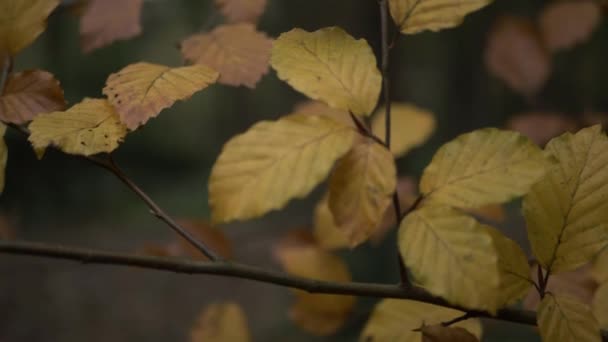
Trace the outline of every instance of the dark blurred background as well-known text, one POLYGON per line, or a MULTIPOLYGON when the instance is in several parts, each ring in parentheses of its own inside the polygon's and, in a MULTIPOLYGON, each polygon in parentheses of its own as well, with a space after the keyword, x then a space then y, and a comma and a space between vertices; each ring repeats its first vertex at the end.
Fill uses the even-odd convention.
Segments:
MULTIPOLYGON (((288 289, 241 280, 171 274, 162 272, 0 255, 0 341, 186 341, 195 318, 206 304, 226 298, 243 304, 255 341, 355 341, 375 300, 360 299, 354 315, 336 337, 320 338, 303 333, 288 320, 287 309, 292 299, 288 289)), ((391 64, 392 99, 410 102, 434 112, 439 126, 429 142, 398 161, 399 174, 419 176, 435 150, 443 143, 466 131, 488 126, 503 127, 513 115, 527 111, 556 111, 573 118, 584 112, 606 112, 608 105, 604 83, 608 78, 608 25, 601 24, 588 41, 553 56, 552 76, 533 101, 514 92, 487 71, 483 58, 489 30, 498 17, 507 13, 534 19, 549 1, 533 0, 497 0, 494 4, 469 16, 459 28, 402 37, 392 51, 391 64)), ((112 175, 88 163, 51 151, 39 162, 25 140, 11 131, 8 136, 9 154, 6 189, 0 198, 1 215, 11 222, 19 239, 134 252, 149 243, 173 240, 173 232, 149 214, 147 208, 112 175)), ((254 90, 215 85, 193 96, 189 101, 179 102, 141 129, 129 135, 114 157, 137 183, 174 217, 209 219, 206 184, 213 162, 226 141, 258 120, 278 118, 306 98, 281 82, 271 70, 254 90)), ((185 37, 221 22, 211 0, 149 0, 144 3, 142 36, 119 42, 85 55, 80 51, 77 16, 65 9, 58 10, 50 17, 47 31, 17 57, 15 70, 39 68, 52 72, 61 82, 70 105, 86 97, 101 97, 101 90, 108 75, 134 62, 147 61, 176 66, 183 64, 177 45, 185 37)), ((297 26, 309 30, 335 25, 343 27, 354 37, 366 39, 375 51, 379 51, 379 19, 377 1, 330 0, 270 0, 257 28, 274 37, 297 26)), ((275 269, 279 267, 270 254, 272 244, 288 229, 312 225, 312 208, 323 192, 318 189, 308 199, 294 201, 284 210, 253 221, 221 227, 234 244, 235 259, 275 269)), ((378 247, 363 246, 344 254, 356 281, 396 282, 398 277, 393 235, 378 247)), ((485 341, 539 341, 531 328, 487 321, 485 341)), ((503 228, 521 243, 526 243, 517 202, 508 205, 509 217, 503 228)))

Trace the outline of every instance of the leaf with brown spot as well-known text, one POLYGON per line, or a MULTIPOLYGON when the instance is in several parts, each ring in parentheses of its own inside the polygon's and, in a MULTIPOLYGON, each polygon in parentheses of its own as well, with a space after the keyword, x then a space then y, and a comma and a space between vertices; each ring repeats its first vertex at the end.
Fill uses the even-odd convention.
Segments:
POLYGON ((149 119, 158 115, 162 110, 171 106, 178 100, 183 100, 188 98, 196 92, 205 88, 216 81, 218 77, 218 73, 207 66, 199 65, 184 67, 172 68, 162 65, 140 62, 128 66, 116 73, 111 74, 107 80, 103 92, 108 97, 108 101, 115 107, 120 116, 121 121, 132 130, 146 123, 149 119))
POLYGON ((512 17, 503 17, 497 21, 490 33, 484 57, 486 66, 492 74, 505 82, 510 88, 519 93, 528 96, 535 94, 540 90, 547 80, 551 71, 551 58, 548 50, 543 44, 540 36, 532 22, 524 18, 512 17))
POLYGON ((140 34, 142 30, 140 20, 144 0, 90 0, 88 5, 80 20, 80 37, 82 50, 87 53, 110 44, 118 40, 124 40, 132 38, 140 34))
POLYGON ((208 305, 200 315, 190 333, 190 342, 249 342, 251 339, 247 319, 243 310, 237 303, 231 302, 222 302, 208 305))
POLYGON ((208 33, 196 34, 185 39, 181 44, 181 53, 186 60, 193 63, 206 65, 220 72, 218 83, 234 86, 244 85, 253 89, 257 83, 268 71, 270 54, 272 46, 272 40, 263 33, 256 30, 252 24, 233 24, 220 26, 208 33))
POLYGON ((59 0, 4 0, 0 2, 0 55, 7 53, 13 56, 29 45, 45 30, 47 18, 50 14, 59 4, 59 0))
POLYGON ((553 113, 530 112, 517 115, 511 118, 507 124, 507 128, 517 131, 528 137, 537 144, 543 146, 551 139, 564 133, 569 131, 572 132, 577 130, 578 126, 574 120, 568 118, 558 113, 553 113))
POLYGON ((215 0, 215 2, 221 12, 227 19, 228 23, 245 22, 255 23, 263 13, 266 6, 267 0, 215 0))
POLYGON ((28 70, 11 75, 8 80, 3 94, 0 98, 0 120, 11 123, 20 124, 30 121, 38 114, 43 113, 64 110, 66 105, 62 88, 53 75, 45 71, 39 70, 28 70))
POLYGON ((551 3, 545 7, 541 13, 539 20, 541 34, 546 45, 552 51, 557 51, 570 48, 588 40, 600 23, 602 15, 600 5, 595 1, 587 0, 580 0, 578 1, 559 1, 551 3))

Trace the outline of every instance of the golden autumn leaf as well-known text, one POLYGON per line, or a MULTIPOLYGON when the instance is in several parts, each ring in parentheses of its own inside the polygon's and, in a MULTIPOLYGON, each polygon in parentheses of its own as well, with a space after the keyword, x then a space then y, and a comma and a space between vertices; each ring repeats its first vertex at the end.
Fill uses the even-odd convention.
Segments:
POLYGON ((525 194, 546 172, 550 164, 540 149, 527 138, 518 133, 490 128, 474 131, 460 136, 442 146, 435 154, 431 162, 424 171, 420 183, 420 190, 426 197, 426 202, 439 203, 461 208, 476 208, 488 204, 505 202, 515 197, 525 194))
POLYGON ((308 32, 297 28, 282 34, 274 43, 271 56, 271 65, 277 71, 278 77, 286 82, 294 88, 313 99, 322 101, 335 108, 352 111, 355 115, 369 115, 375 108, 381 88, 381 76, 376 66, 376 60, 373 52, 367 42, 363 39, 357 40, 339 27, 329 27, 312 32, 308 32))
POLYGON ((222 302, 208 305, 200 315, 190 333, 190 342, 206 342, 210 341, 217 342, 250 342, 251 338, 246 316, 239 304, 232 302, 222 302))
POLYGON ((5 136, 7 126, 0 122, 0 134, 1 138, 0 143, 0 193, 2 193, 4 189, 5 183, 5 172, 8 156, 8 148, 4 139, 4 134, 5 136))
POLYGON ((546 147, 546 153, 555 158, 557 163, 532 189, 524 198, 523 209, 527 224, 528 235, 534 255, 543 267, 554 273, 573 269, 592 260, 598 252, 608 245, 608 178, 608 139, 599 125, 583 129, 575 134, 567 133, 550 141, 546 147))
POLYGON ((178 100, 183 100, 188 98, 196 92, 205 88, 216 81, 219 73, 206 66, 200 65, 172 68, 162 65, 140 62, 128 66, 116 73, 111 74, 107 80, 103 92, 107 97, 109 102, 116 108, 122 122, 130 129, 134 129, 146 123, 149 119, 158 115, 162 110, 171 106, 178 100))
POLYGON ((556 295, 547 293, 539 306, 537 314, 537 321, 541 337, 543 341, 548 342, 558 341, 563 342, 601 342, 600 328, 589 307, 569 297, 556 295))
POLYGON ((4 0, 0 2, 0 55, 7 53, 13 56, 29 45, 45 30, 47 18, 50 14, 59 4, 59 0, 4 0))
POLYGON ((518 244, 504 235, 496 229, 485 225, 486 231, 491 234, 498 256, 498 265, 500 273, 500 282, 498 298, 498 307, 507 306, 524 297, 532 286, 532 281, 529 276, 529 264, 526 255, 518 244))
POLYGON ((600 4, 595 1, 589 0, 582 0, 580 1, 560 1, 551 3, 546 6, 541 13, 539 19, 539 24, 543 39, 546 45, 550 50, 555 51, 566 49, 588 40, 600 23, 602 15, 601 11, 600 4))
POLYGON ((577 122, 558 113, 544 113, 528 112, 526 113, 518 114, 510 119, 507 124, 507 128, 521 133, 529 138, 537 144, 543 146, 551 139, 568 131, 575 131, 577 128, 577 122))
POLYGON ((348 247, 350 246, 349 239, 345 230, 339 228, 336 224, 332 213, 329 207, 328 200, 329 194, 327 194, 316 204, 314 211, 314 228, 313 232, 315 239, 321 248, 330 250, 348 247))
POLYGON ((352 248, 365 241, 378 230, 386 210, 391 204, 392 195, 396 190, 396 166, 392 155, 385 147, 370 139, 361 140, 337 163, 329 182, 329 195, 328 204, 337 227, 345 231, 352 248))
POLYGON ((181 53, 186 60, 193 63, 206 65, 220 72, 218 83, 234 86, 243 85, 253 89, 263 75, 267 73, 272 45, 272 40, 263 33, 256 30, 254 26, 250 24, 219 25, 211 32, 193 35, 185 39, 181 44, 181 53))
POLYGON ((401 223, 398 235, 398 243, 403 262, 411 273, 413 281, 434 295, 443 297, 449 302, 469 308, 495 312, 498 306, 498 292, 500 284, 499 259, 492 234, 474 219, 460 211, 444 206, 425 206, 410 213, 401 223))
POLYGON ((84 100, 65 111, 47 113, 36 116, 29 126, 31 133, 28 139, 35 149, 45 149, 51 144, 66 153, 87 156, 103 152, 110 152, 117 148, 127 134, 127 129, 120 121, 114 109, 106 100, 85 98, 84 100))
POLYGON ((591 273, 593 278, 596 282, 601 283, 608 282, 608 248, 607 248, 597 256, 593 263, 591 273))
MULTIPOLYGON (((322 249, 314 243, 314 239, 307 233, 297 231, 284 238, 274 250, 275 256, 287 273, 297 276, 327 281, 342 282, 351 282, 350 272, 342 259, 322 249)), ((355 297, 340 295, 318 295, 299 290, 294 290, 296 301, 290 311, 290 318, 300 327, 311 334, 323 336, 333 334, 344 324, 355 304, 355 297)))
POLYGON ((440 0, 389 0, 389 6, 391 15, 402 34, 414 34, 425 30, 436 31, 457 26, 461 24, 467 14, 478 10, 492 3, 492 0, 454 0, 450 1, 440 0))
POLYGON ((251 127, 248 131, 233 138, 225 145, 212 170, 209 182, 209 201, 214 222, 226 222, 234 220, 243 220, 260 216, 272 210, 279 209, 286 205, 290 199, 304 197, 327 176, 335 161, 351 149, 356 132, 351 127, 324 116, 316 116, 300 114, 294 114, 275 121, 262 121, 251 127))
POLYGON ((59 83, 52 74, 41 70, 28 70, 11 75, 8 80, 3 94, 0 98, 0 121, 18 124, 22 124, 31 120, 38 114, 55 111, 59 111, 65 109, 66 104, 64 98, 62 89, 59 83))
POLYGON ((228 23, 246 22, 255 23, 263 13, 267 2, 267 0, 215 0, 215 3, 221 12, 227 19, 228 23))
MULTIPOLYGON (((423 336, 421 328, 428 325, 435 325, 455 319, 464 315, 464 312, 439 306, 410 300, 384 299, 376 305, 362 333, 360 340, 363 341, 386 342, 402 342, 423 341, 423 336)), ((482 328, 478 319, 469 319, 453 324, 452 327, 463 328, 478 338, 480 338, 482 333, 482 328)))
POLYGON ((82 50, 87 53, 110 44, 118 40, 124 40, 132 38, 140 34, 142 30, 140 19, 144 0, 90 0, 80 20, 80 38, 82 50))
POLYGON ((423 337, 422 342, 477 342, 480 340, 478 338, 467 330, 463 328, 459 327, 446 327, 440 324, 435 325, 425 326, 421 330, 423 337))
MULTIPOLYGON (((402 103, 393 103, 391 107, 391 150, 397 159, 408 153, 411 149, 424 143, 434 131, 436 123, 433 114, 429 111, 420 108, 410 104, 402 103)), ((371 126, 374 134, 382 139, 385 135, 385 108, 383 107, 377 110, 373 118, 371 126)))
POLYGON ((605 282, 597 289, 594 295, 592 305, 592 309, 594 315, 598 321, 600 327, 604 329, 608 329, 608 282, 605 282))
POLYGON ((549 51, 544 45, 538 32, 531 20, 515 17, 503 17, 496 22, 488 37, 488 41, 484 55, 485 63, 491 74, 503 81, 513 90, 523 95, 530 96, 538 92, 549 78, 551 71, 551 57, 549 51))
POLYGON ((335 120, 351 126, 356 129, 356 127, 351 117, 347 110, 335 109, 322 102, 309 100, 297 104, 292 111, 292 113, 298 113, 312 115, 323 115, 328 116, 335 120))

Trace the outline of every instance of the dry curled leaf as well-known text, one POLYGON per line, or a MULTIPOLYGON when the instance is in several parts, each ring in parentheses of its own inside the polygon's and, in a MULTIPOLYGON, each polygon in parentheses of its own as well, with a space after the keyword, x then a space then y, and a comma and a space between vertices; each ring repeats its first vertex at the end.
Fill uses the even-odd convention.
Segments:
POLYGON ((231 302, 213 303, 206 307, 197 320, 190 334, 190 342, 249 342, 251 339, 247 319, 243 310, 237 303, 231 302))
POLYGON ((528 113, 522 113, 511 118, 507 124, 507 128, 517 131, 528 137, 537 144, 543 146, 551 139, 568 131, 575 131, 577 128, 577 124, 573 120, 568 118, 563 115, 556 113, 544 113, 530 112, 528 113))
POLYGON ((227 19, 228 23, 246 22, 255 23, 263 13, 267 2, 267 0, 215 0, 216 5, 218 6, 221 12, 227 19))
POLYGON ((141 33, 141 24, 140 22, 141 12, 144 0, 90 0, 80 20, 80 33, 81 45, 84 52, 87 53, 110 44, 115 41, 133 38, 141 33))
POLYGON ((582 43, 587 40, 598 26, 601 20, 601 10, 600 5, 596 1, 588 0, 580 0, 576 1, 558 1, 551 3, 545 7, 541 13, 539 20, 540 28, 544 42, 550 50, 555 51, 569 48, 577 44, 582 43))
POLYGON ((141 62, 132 64, 109 76, 103 89, 103 93, 108 97, 108 101, 115 107, 120 116, 121 121, 130 129, 134 129, 146 123, 149 119, 158 115, 162 110, 171 106, 177 101, 187 99, 196 92, 205 88, 216 81, 219 73, 206 66, 200 65, 172 68, 162 65, 141 62))
POLYGON ((535 94, 540 90, 547 80, 551 71, 551 58, 548 50, 544 45, 539 34, 531 21, 523 18, 513 17, 503 17, 496 22, 489 35, 484 57, 486 65, 492 74, 506 83, 510 88, 519 93, 528 96, 535 94))
POLYGON ((256 30, 252 24, 234 24, 232 25, 222 25, 207 33, 197 34, 186 38, 181 44, 181 52, 184 58, 190 62, 209 66, 220 73, 218 83, 234 86, 244 85, 253 89, 263 75, 268 72, 270 54, 272 46, 272 40, 263 33, 256 30))
POLYGON ((52 74, 41 70, 28 70, 11 75, 7 82, 3 95, 0 98, 0 120, 11 123, 20 124, 30 121, 38 114, 43 113, 63 110, 66 104, 64 98, 62 89, 59 83, 52 74))
POLYGON ((59 0, 4 0, 0 2, 0 56, 6 53, 13 56, 30 44, 45 30, 47 18, 50 14, 59 4, 59 0))

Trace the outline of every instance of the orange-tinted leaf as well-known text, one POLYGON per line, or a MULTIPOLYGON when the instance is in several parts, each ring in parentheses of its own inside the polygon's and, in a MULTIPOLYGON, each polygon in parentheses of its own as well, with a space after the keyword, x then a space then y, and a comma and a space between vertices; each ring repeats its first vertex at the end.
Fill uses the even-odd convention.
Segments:
POLYGON ((199 34, 188 37, 181 43, 181 51, 184 58, 190 62, 207 65, 218 71, 220 75, 218 82, 223 84, 235 86, 244 85, 250 88, 254 88, 256 84, 269 69, 269 59, 273 41, 263 33, 256 30, 254 26, 250 24, 221 25, 208 33, 199 34))
POLYGON ((251 339, 246 316, 242 309, 237 303, 229 302, 215 303, 206 307, 197 320, 191 331, 190 338, 190 342, 249 342, 251 339))
POLYGON ((577 130, 577 124, 572 120, 562 115, 555 113, 542 113, 530 112, 528 113, 524 113, 511 118, 507 124, 507 128, 517 131, 528 137, 537 144, 543 146, 550 140, 555 137, 560 135, 565 132, 569 131, 573 132, 577 130))
POLYGON ((110 44, 117 40, 124 40, 135 37, 141 33, 141 28, 140 17, 144 0, 90 0, 89 4, 81 18, 80 23, 80 29, 81 45, 84 52, 87 53, 110 44))
POLYGON ((7 82, 4 93, 0 98, 0 120, 7 122, 18 124, 22 124, 33 119, 37 114, 55 111, 59 111, 65 109, 66 104, 64 98, 62 89, 59 83, 52 74, 41 70, 29 70, 11 75, 7 82))
POLYGON ((545 7, 540 16, 539 21, 541 32, 546 46, 553 51, 567 49, 577 44, 582 43, 588 39, 600 23, 601 19, 601 10, 600 6, 596 1, 588 0, 580 0, 578 1, 558 1, 551 3, 545 7))
POLYGON ((497 22, 490 33, 485 53, 485 62, 491 73, 502 80, 515 91, 525 95, 531 95, 537 92, 545 83, 549 76, 551 69, 550 54, 542 42, 540 36, 532 22, 522 18, 512 17, 504 17, 497 22))
POLYGON ((45 30, 47 18, 50 14, 59 4, 59 0, 4 0, 0 2, 0 55, 8 54, 14 55, 30 44, 45 30))
POLYGON ((215 0, 216 5, 218 6, 222 14, 226 17, 228 22, 232 23, 239 22, 248 22, 255 23, 263 13, 267 2, 267 0, 215 0))
POLYGON ((178 100, 183 100, 188 98, 196 92, 205 88, 216 81, 218 76, 217 72, 203 65, 197 65, 185 67, 172 68, 162 65, 140 62, 126 67, 116 73, 110 75, 106 82, 103 92, 119 114, 121 121, 132 130, 145 123, 151 118, 156 116, 164 109, 171 106, 178 100))

